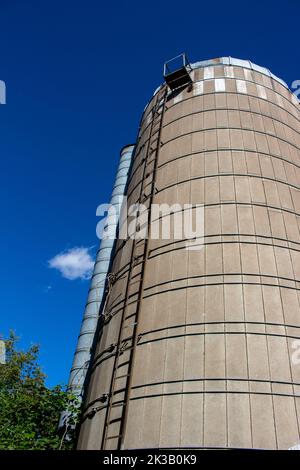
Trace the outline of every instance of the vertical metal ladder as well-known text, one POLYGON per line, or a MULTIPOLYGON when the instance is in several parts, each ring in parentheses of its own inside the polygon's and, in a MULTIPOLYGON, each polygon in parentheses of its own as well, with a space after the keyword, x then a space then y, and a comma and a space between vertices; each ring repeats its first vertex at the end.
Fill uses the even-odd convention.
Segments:
MULTIPOLYGON (((101 449, 111 448, 108 441, 118 441, 113 443, 112 448, 120 449, 122 445, 128 412, 131 388, 132 372, 136 347, 139 339, 137 334, 139 313, 143 290, 144 271, 148 248, 148 237, 139 239, 134 239, 133 243, 124 304, 117 347, 112 374, 111 388, 108 397, 109 402, 107 409, 101 449)), ((151 127, 143 164, 143 172, 138 203, 144 204, 148 210, 148 221, 147 228, 148 230, 151 213, 151 206, 155 190, 155 178, 160 145, 160 140, 168 88, 164 85, 157 95, 153 109, 151 127)))

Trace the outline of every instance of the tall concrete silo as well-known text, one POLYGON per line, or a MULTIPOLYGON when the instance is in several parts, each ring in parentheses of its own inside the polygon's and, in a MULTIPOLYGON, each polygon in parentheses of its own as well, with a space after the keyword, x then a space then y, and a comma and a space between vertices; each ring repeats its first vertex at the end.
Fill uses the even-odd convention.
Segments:
POLYGON ((250 62, 226 57, 193 64, 184 63, 178 70, 165 72, 166 82, 158 88, 144 111, 127 187, 128 205, 139 202, 150 208, 152 204, 201 204, 204 209, 204 233, 202 250, 186 250, 186 240, 140 239, 117 240, 111 270, 114 280, 107 297, 97 344, 94 351, 78 444, 79 449, 196 448, 230 448, 287 449, 300 443, 300 365, 296 355, 300 337, 300 218, 300 120, 299 103, 285 83, 266 69, 250 62))

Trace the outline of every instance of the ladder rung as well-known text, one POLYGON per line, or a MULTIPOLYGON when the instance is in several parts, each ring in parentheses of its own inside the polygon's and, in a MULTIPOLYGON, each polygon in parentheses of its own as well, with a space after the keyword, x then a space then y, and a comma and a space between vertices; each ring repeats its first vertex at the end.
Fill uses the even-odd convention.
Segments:
POLYGON ((120 433, 119 435, 109 436, 106 437, 105 440, 114 439, 118 438, 122 436, 120 433))
POLYGON ((124 374, 120 376, 116 376, 115 379, 120 379, 121 378, 128 377, 131 375, 129 374, 124 374))
POLYGON ((142 186, 142 190, 145 191, 145 189, 149 187, 149 184, 150 186, 153 180, 152 178, 152 180, 148 182, 142 186))
POLYGON ((131 300, 131 298, 136 296, 136 294, 132 294, 134 295, 129 296, 129 300, 127 304, 129 306, 137 303, 141 301, 138 299, 131 300))
MULTIPOLYGON (((126 317, 125 316, 125 320, 126 320, 136 315, 137 312, 135 312, 131 314, 126 317)), ((130 324, 129 326, 131 326, 130 324)))
POLYGON ((134 267, 141 263, 144 259, 145 258, 144 254, 140 255, 139 254, 139 258, 143 258, 141 260, 137 259, 133 260, 132 264, 133 264, 134 267))
POLYGON ((134 347, 134 345, 130 345, 132 346, 129 346, 123 349, 125 350, 121 351, 122 354, 119 355, 121 355, 125 352, 132 350, 134 347))
POLYGON ((126 387, 122 387, 124 388, 119 389, 115 391, 114 391, 112 395, 114 396, 120 393, 124 393, 122 392, 126 391, 126 387))
POLYGON ((133 282, 130 281, 130 284, 131 286, 138 283, 142 282, 142 278, 138 280, 136 280, 133 282))
POLYGON ((134 272, 130 273, 131 274, 132 274, 130 277, 131 280, 141 275, 141 272, 137 272, 134 274, 132 273, 134 272))
POLYGON ((126 404, 127 403, 123 400, 119 400, 117 401, 112 403, 111 406, 114 407, 121 406, 125 406, 126 404))
POLYGON ((120 368, 124 366, 125 365, 129 364, 130 362, 131 361, 126 361, 122 363, 117 366, 117 368, 120 368))
POLYGON ((133 338, 133 335, 130 335, 130 336, 123 338, 122 338, 121 342, 125 342, 128 341, 133 338))
POLYGON ((120 421, 122 420, 122 416, 118 417, 120 418, 115 418, 107 423, 106 422, 106 426, 108 426, 115 423, 120 421))

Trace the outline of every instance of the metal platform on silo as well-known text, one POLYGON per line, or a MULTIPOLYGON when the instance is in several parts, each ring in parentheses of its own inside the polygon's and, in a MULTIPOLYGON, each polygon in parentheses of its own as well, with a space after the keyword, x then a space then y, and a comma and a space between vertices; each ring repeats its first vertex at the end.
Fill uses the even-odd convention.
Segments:
POLYGON ((190 73, 192 69, 190 64, 185 53, 184 53, 175 57, 168 61, 164 65, 164 78, 167 84, 171 90, 174 90, 193 83, 191 78, 190 73))

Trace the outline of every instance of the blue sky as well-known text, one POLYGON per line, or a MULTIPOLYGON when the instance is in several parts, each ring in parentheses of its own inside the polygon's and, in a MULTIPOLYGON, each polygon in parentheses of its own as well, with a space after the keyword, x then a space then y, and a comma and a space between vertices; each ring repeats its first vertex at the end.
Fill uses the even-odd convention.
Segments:
POLYGON ((91 0, 43 0, 0 0, 0 79, 5 81, 7 89, 7 105, 0 105, 0 202, 1 206, 0 247, 1 258, 0 273, 0 332, 5 336, 11 328, 21 337, 21 347, 38 342, 41 346, 41 361, 50 385, 66 383, 88 290, 88 281, 84 279, 65 279, 57 269, 49 269, 48 261, 63 251, 77 247, 92 248, 84 254, 94 256, 98 242, 95 231, 97 220, 95 213, 98 203, 108 202, 121 146, 135 141, 140 115, 148 99, 162 80, 162 62, 186 50, 191 62, 226 55, 250 60, 269 69, 288 83, 300 78, 298 34, 299 28, 299 3, 295 0, 287 0, 282 4, 269 1, 195 2, 122 1, 106 2, 91 0))

